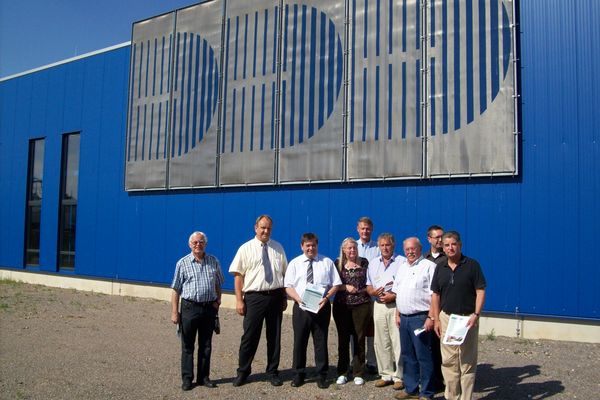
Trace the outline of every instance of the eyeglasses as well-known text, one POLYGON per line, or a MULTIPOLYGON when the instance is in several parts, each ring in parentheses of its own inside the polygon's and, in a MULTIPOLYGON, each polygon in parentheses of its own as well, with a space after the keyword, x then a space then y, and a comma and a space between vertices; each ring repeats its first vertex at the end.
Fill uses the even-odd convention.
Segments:
POLYGON ((201 241, 193 241, 189 242, 193 245, 198 245, 207 243, 203 240, 199 240, 201 241))

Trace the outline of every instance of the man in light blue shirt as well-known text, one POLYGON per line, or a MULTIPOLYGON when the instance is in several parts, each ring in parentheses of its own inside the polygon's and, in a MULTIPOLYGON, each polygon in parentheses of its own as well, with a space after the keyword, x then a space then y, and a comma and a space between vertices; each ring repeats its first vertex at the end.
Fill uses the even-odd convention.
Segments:
MULTIPOLYGON (((357 231, 359 235, 359 239, 357 241, 358 256, 366 259, 369 261, 374 258, 380 256, 380 251, 376 241, 371 240, 373 231, 373 222, 368 216, 362 216, 357 223, 357 231)), ((370 324, 370 329, 367 329, 366 338, 366 370, 371 374, 377 374, 377 362, 374 348, 373 327, 373 321, 370 324)))
POLYGON ((365 216, 359 219, 357 225, 357 231, 359 235, 359 239, 357 240, 358 246, 358 253, 359 257, 363 257, 369 261, 374 258, 380 255, 380 252, 376 242, 371 239, 373 231, 373 223, 370 218, 365 216))
POLYGON ((402 366, 399 362, 401 349, 399 333, 395 323, 396 295, 392 290, 393 285, 399 266, 407 259, 394 253, 395 243, 394 235, 388 233, 381 233, 378 238, 378 245, 381 251, 381 256, 373 259, 369 263, 367 281, 367 291, 372 297, 376 297, 373 310, 373 314, 375 329, 375 349, 379 373, 382 377, 374 383, 376 387, 383 387, 391 384, 396 391, 404 388, 402 377, 402 366))

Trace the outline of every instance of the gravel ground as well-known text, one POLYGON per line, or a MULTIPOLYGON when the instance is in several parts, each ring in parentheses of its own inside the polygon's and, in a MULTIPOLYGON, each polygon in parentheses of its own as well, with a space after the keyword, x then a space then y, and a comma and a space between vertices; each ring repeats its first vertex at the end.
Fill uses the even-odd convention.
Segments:
MULTIPOLYGON (((254 372, 248 385, 235 389, 231 384, 237 365, 237 357, 242 321, 233 310, 221 309, 221 335, 214 336, 211 379, 219 385, 216 389, 197 387, 188 393, 180 390, 179 342, 170 319, 170 304, 163 301, 105 295, 4 281, 0 281, 0 399, 194 399, 210 397, 228 399, 276 399, 298 398, 322 400, 329 399, 358 399, 393 398, 394 392, 390 387, 378 389, 373 386, 374 377, 369 378, 365 386, 357 387, 351 383, 343 386, 331 385, 327 390, 319 390, 311 378, 302 388, 291 388, 291 357, 292 339, 291 318, 285 315, 283 325, 281 372, 285 385, 276 388, 271 386, 264 375, 266 350, 263 338, 253 365, 254 372)), ((475 399, 600 399, 600 344, 524 340, 488 336, 480 336, 479 365, 475 399)), ((330 379, 335 380, 335 365, 337 358, 335 329, 332 322, 330 329, 330 379)), ((313 363, 312 348, 309 344, 309 365, 313 363)))

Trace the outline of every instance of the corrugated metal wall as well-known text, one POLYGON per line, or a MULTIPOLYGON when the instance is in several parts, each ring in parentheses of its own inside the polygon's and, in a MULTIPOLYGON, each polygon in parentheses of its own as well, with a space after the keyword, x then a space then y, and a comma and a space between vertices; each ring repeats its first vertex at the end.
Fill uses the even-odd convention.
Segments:
MULTIPOLYGON (((600 82, 596 72, 600 69, 600 5, 599 1, 520 1, 522 122, 522 175, 516 178, 317 185, 276 188, 238 188, 173 192, 125 193, 123 178, 125 125, 127 104, 129 51, 126 47, 0 82, 0 267, 23 269, 24 231, 28 140, 44 136, 46 140, 42 219, 41 266, 33 271, 56 272, 61 135, 81 130, 81 151, 75 275, 169 284, 176 260, 188 251, 186 240, 191 230, 204 230, 209 236, 208 250, 219 257, 225 270, 239 244, 253 236, 254 217, 267 212, 275 219, 274 237, 283 243, 290 258, 300 253, 299 238, 304 231, 315 231, 320 237, 320 252, 335 258, 341 239, 354 235, 357 217, 368 215, 374 219, 376 233, 391 231, 398 239, 417 234, 425 242, 425 228, 434 223, 462 232, 464 253, 480 260, 489 282, 486 310, 513 313, 518 306, 519 312, 542 315, 600 319, 600 269, 594 264, 600 214, 596 199, 600 197, 600 176, 598 140, 600 82)), ((232 279, 228 276, 227 287, 232 289, 232 279)))

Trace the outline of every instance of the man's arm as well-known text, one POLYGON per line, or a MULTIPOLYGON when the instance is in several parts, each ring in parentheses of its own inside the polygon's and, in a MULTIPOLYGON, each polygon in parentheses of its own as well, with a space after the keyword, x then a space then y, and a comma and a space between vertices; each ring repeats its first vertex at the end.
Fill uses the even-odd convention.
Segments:
POLYGON ((174 324, 178 324, 180 316, 179 315, 179 301, 180 297, 179 293, 175 290, 173 288, 171 298, 171 305, 172 309, 171 320, 174 324))
POLYGON ((295 289, 296 288, 290 287, 286 287, 285 289, 288 296, 290 298, 294 301, 300 305, 304 304, 303 303, 302 300, 295 289))
POLYGON ((234 287, 236 299, 236 310, 239 315, 244 316, 246 311, 246 309, 243 296, 244 276, 238 273, 234 273, 234 287))
POLYGON ((440 313, 440 294, 433 292, 431 297, 430 316, 434 318, 434 331, 438 337, 441 337, 441 325, 439 317, 440 313))
POLYGON ((471 315, 467 324, 469 328, 475 325, 477 322, 482 311, 485 300, 485 289, 476 289, 476 297, 475 312, 471 315))

